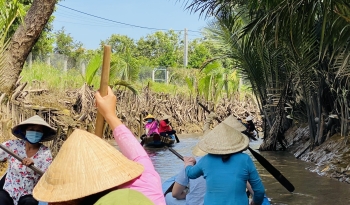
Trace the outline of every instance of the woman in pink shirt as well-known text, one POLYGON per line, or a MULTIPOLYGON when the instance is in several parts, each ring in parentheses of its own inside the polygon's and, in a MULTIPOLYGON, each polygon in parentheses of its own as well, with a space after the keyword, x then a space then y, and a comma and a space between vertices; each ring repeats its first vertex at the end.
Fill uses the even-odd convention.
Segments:
POLYGON ((107 122, 113 131, 114 138, 119 146, 121 153, 129 159, 139 163, 143 165, 145 169, 141 176, 133 180, 118 187, 119 188, 128 188, 136 190, 142 193, 150 199, 157 205, 165 205, 165 200, 162 191, 161 180, 159 174, 155 170, 151 160, 143 148, 138 141, 133 135, 129 129, 124 125, 116 115, 116 97, 113 93, 109 87, 107 96, 101 97, 100 92, 96 92, 95 96, 98 110, 104 117, 107 122))
POLYGON ((148 115, 143 119, 148 122, 145 124, 145 128, 146 134, 148 137, 152 135, 159 135, 158 127, 158 123, 155 119, 150 113, 149 115, 148 115))

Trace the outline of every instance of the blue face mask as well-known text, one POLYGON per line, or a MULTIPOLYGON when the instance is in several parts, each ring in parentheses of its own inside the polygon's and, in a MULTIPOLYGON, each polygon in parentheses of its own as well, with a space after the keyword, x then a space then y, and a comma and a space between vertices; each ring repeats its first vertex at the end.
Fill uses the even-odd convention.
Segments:
POLYGON ((147 122, 151 123, 152 121, 153 123, 153 119, 147 119, 147 122))
POLYGON ((41 139, 43 135, 43 133, 42 132, 32 131, 26 131, 26 134, 25 139, 32 144, 34 144, 38 143, 41 139))

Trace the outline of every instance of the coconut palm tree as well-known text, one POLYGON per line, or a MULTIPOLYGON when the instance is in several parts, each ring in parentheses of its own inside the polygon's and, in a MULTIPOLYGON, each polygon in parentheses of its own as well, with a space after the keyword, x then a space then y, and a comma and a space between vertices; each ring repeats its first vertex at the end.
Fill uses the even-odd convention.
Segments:
POLYGON ((214 32, 213 38, 225 42, 222 47, 226 47, 225 56, 236 59, 245 76, 250 80, 253 89, 260 102, 260 108, 268 118, 275 119, 270 124, 270 135, 264 137, 270 139, 265 146, 266 149, 276 149, 276 141, 280 141, 283 136, 283 123, 286 114, 285 110, 291 108, 293 117, 299 121, 308 121, 311 138, 311 145, 321 144, 330 128, 324 123, 331 113, 339 116, 342 136, 347 136, 349 104, 348 99, 349 85, 348 81, 349 71, 349 56, 350 28, 349 23, 350 5, 346 0, 313 1, 299 0, 284 1, 268 0, 264 1, 256 0, 243 1, 239 0, 194 0, 187 1, 188 9, 206 16, 213 16, 217 19, 216 28, 222 33, 214 32))

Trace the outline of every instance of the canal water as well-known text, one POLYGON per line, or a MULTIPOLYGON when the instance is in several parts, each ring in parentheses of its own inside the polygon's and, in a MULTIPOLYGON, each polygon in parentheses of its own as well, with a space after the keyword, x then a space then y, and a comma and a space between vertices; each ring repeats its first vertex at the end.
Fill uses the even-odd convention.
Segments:
MULTIPOLYGON (((336 181, 336 180, 320 176, 307 170, 307 167, 313 166, 313 164, 304 162, 296 159, 292 154, 285 152, 259 152, 263 156, 273 165, 294 185, 295 189, 293 193, 288 192, 282 185, 259 164, 248 150, 246 153, 251 156, 257 168, 265 187, 267 196, 271 199, 271 204, 276 205, 346 205, 350 204, 350 184, 336 181)), ((145 148, 153 162, 156 169, 160 175, 163 182, 167 179, 176 174, 183 168, 183 162, 171 152, 165 148, 145 148)), ((180 143, 176 144, 173 148, 183 156, 191 156, 191 149, 198 141, 198 135, 179 135, 180 143)), ((251 142, 250 147, 254 149, 258 148, 261 141, 256 142, 251 142)))

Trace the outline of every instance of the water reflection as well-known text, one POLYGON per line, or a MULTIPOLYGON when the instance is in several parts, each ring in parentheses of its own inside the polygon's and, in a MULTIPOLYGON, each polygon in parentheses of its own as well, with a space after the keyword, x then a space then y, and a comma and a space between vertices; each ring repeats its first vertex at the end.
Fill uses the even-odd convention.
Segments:
MULTIPOLYGON (((333 179, 319 176, 315 173, 314 174, 305 169, 313 164, 296 160, 292 154, 285 152, 261 152, 261 154, 283 174, 295 187, 295 193, 290 193, 276 180, 252 157, 253 160, 263 181, 268 197, 272 199, 272 204, 277 205, 315 205, 321 204, 325 205, 330 204, 350 204, 350 185, 345 183, 339 182, 333 179)), ((183 168, 183 162, 173 154, 165 148, 146 148, 146 150, 153 162, 156 169, 160 174, 162 181, 164 181, 178 172, 183 168)), ((181 141, 180 143, 176 144, 173 148, 183 156, 191 156, 191 148, 198 142, 196 136, 179 136, 181 141)), ((249 145, 254 149, 257 149, 260 142, 253 142, 249 145)), ((251 155, 247 150, 247 154, 251 155)))

